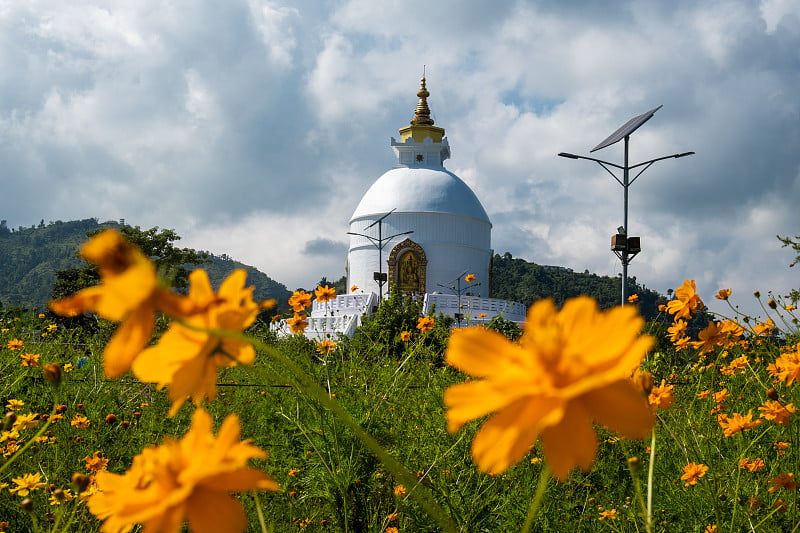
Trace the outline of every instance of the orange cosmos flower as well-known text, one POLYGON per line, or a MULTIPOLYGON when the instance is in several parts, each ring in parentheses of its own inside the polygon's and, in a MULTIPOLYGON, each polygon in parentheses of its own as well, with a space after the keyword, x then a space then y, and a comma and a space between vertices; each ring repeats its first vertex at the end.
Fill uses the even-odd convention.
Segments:
POLYGON ((238 501, 229 495, 231 491, 254 490, 279 490, 278 484, 265 473, 246 467, 250 458, 265 459, 267 454, 248 442, 239 440, 240 425, 237 415, 230 415, 224 420, 216 438, 211 430, 211 418, 203 409, 198 409, 193 416, 191 427, 182 440, 168 440, 158 447, 148 447, 134 458, 131 468, 123 475, 102 471, 96 474, 98 492, 91 495, 88 500, 89 509, 97 518, 104 521, 102 531, 110 533, 130 530, 134 524, 144 524, 144 531, 178 532, 187 519, 192 530, 228 533, 245 531, 247 519, 238 501))
POLYGON ((722 346, 726 344, 727 340, 727 332, 723 331, 719 322, 715 322, 711 321, 698 335, 699 341, 692 343, 696 348, 701 348, 700 354, 702 354, 713 351, 716 346, 722 346))
POLYGON ((768 482, 774 485, 768 489, 768 492, 775 492, 780 489, 791 490, 795 490, 800 484, 794 481, 794 473, 783 473, 770 480, 769 478, 768 482))
POLYGON ((688 337, 682 337, 675 341, 674 342, 674 346, 676 351, 680 351, 688 348, 693 344, 688 337))
POLYGON ((12 339, 7 342, 6 347, 10 350, 14 351, 15 350, 20 350, 22 349, 24 345, 23 341, 22 341, 18 339, 12 339))
POLYGON ((790 416, 797 411, 797 410, 791 402, 785 406, 776 401, 766 400, 758 410, 762 411, 761 417, 765 419, 774 421, 777 424, 788 426, 790 416))
POLYGON ((638 301, 639 299, 639 298, 638 294, 633 294, 628 297, 627 300, 630 303, 634 303, 638 301))
POLYGON ((730 395, 727 390, 727 388, 724 388, 718 392, 714 393, 714 399, 716 403, 721 403, 723 402, 730 397, 730 395))
POLYGON ((729 365, 720 368, 720 372, 725 375, 732 376, 738 371, 746 369, 748 364, 747 356, 740 356, 731 361, 729 365))
POLYGON ((612 509, 608 511, 603 511, 599 513, 599 517, 598 520, 614 519, 618 519, 618 513, 616 509, 612 509))
POLYGON ((792 385, 793 381, 800 380, 800 343, 798 343, 795 351, 788 352, 783 354, 775 361, 774 365, 771 365, 767 368, 774 377, 783 381, 788 385, 792 385))
POLYGON ((246 272, 240 269, 235 270, 221 285, 215 296, 206 271, 198 269, 189 275, 190 286, 189 299, 199 305, 203 302, 216 301, 215 305, 208 307, 203 313, 199 313, 185 319, 185 326, 178 322, 173 322, 157 344, 146 349, 133 363, 133 371, 141 381, 157 383, 159 388, 169 385, 169 397, 172 403, 169 415, 173 416, 189 396, 196 405, 206 398, 213 400, 216 396, 217 367, 232 367, 238 364, 251 364, 255 358, 255 351, 248 342, 233 338, 216 336, 204 330, 222 330, 240 333, 254 322, 259 312, 259 306, 252 298, 253 287, 245 288, 246 272))
POLYGON ((358 286, 357 285, 353 285, 350 287, 350 291, 352 292, 356 292, 354 291, 358 290, 358 286))
POLYGON ((707 465, 695 463, 688 463, 683 469, 683 473, 680 479, 685 482, 685 486, 696 485, 698 482, 699 478, 704 477, 708 469, 707 465))
POLYGON ((665 385, 665 380, 662 379, 661 385, 657 387, 653 387, 648 397, 649 404, 654 411, 658 409, 665 410, 671 407, 675 400, 673 393, 674 385, 665 385))
POLYGON ((772 331, 776 329, 775 322, 771 319, 767 319, 767 321, 758 324, 751 329, 758 336, 767 335, 771 334, 772 331))
POLYGON ((298 312, 302 311, 307 307, 311 305, 312 301, 312 293, 307 293, 302 289, 298 291, 294 291, 292 296, 289 298, 288 302, 294 312, 298 312))
POLYGON ((454 432, 467 422, 495 413, 479 430, 472 443, 472 456, 483 472, 500 473, 524 456, 539 437, 543 440, 545 457, 555 475, 563 481, 575 465, 587 470, 593 462, 597 449, 597 440, 592 424, 593 420, 629 437, 638 438, 648 434, 652 424, 652 417, 645 398, 628 377, 654 342, 652 338, 639 335, 644 322, 633 307, 618 307, 602 313, 593 298, 579 297, 567 301, 559 313, 552 300, 541 300, 530 308, 520 344, 510 342, 501 334, 477 326, 452 333, 445 356, 449 364, 479 379, 449 387, 444 393, 449 431, 454 432))
POLYGON ((20 355, 21 361, 21 366, 39 367, 39 362, 40 354, 29 353, 25 353, 20 355))
POLYGON ((411 332, 407 331, 402 331, 400 334, 401 341, 406 342, 410 341, 411 337, 411 332))
POLYGON ((729 289, 720 289, 718 293, 714 297, 720 300, 728 300, 731 294, 731 290, 729 289))
POLYGON ((308 326, 307 315, 295 313, 293 318, 287 319, 287 323, 288 323, 290 327, 290 331, 293 333, 303 333, 308 326))
POLYGON ((418 324, 417 322, 416 328, 420 330, 421 333, 426 333, 432 330, 435 323, 434 319, 430 316, 426 316, 418 319, 418 324))
POLYGON ((84 429, 90 427, 90 420, 80 414, 76 414, 72 420, 71 419, 70 425, 80 429, 84 429))
POLYGON ((723 428, 725 437, 730 437, 740 432, 748 430, 761 424, 764 421, 758 420, 752 421, 752 409, 745 416, 735 412, 731 418, 724 414, 719 414, 717 418, 719 425, 723 428))
POLYGON ((86 456, 84 460, 86 464, 86 469, 92 472, 97 472, 102 470, 106 470, 108 464, 108 460, 102 456, 100 452, 95 451, 92 456, 86 456))
POLYGON ((465 281, 468 283, 472 283, 474 282, 476 278, 475 275, 471 274, 469 274, 465 276, 465 281))
POLYGON ((326 302, 332 300, 336 298, 336 292, 335 288, 326 285, 323 287, 319 285, 315 291, 315 295, 317 300, 321 302, 326 302))
POLYGON ((318 343, 317 342, 316 351, 321 354, 329 354, 333 352, 337 347, 337 343, 329 340, 325 340, 318 343))
POLYGON ((687 327, 687 321, 680 319, 675 320, 671 327, 668 328, 669 337, 672 342, 675 342, 679 339, 685 336, 687 327))
MULTIPOLYGON (((89 240, 81 249, 81 255, 88 261, 98 266, 101 278, 100 285, 84 289, 70 297, 50 302, 50 307, 55 313, 66 316, 74 316, 91 311, 106 319, 122 323, 106 346, 104 353, 104 371, 109 378, 119 377, 130 369, 132 362, 149 341, 152 335, 156 312, 162 312, 174 317, 186 317, 199 310, 189 304, 187 299, 158 284, 155 264, 136 247, 115 230, 106 230, 89 240)), ((203 308, 212 302, 201 302, 203 308)))
POLYGON ((748 470, 750 472, 757 472, 763 470, 765 464, 763 460, 759 458, 757 458, 751 461, 749 458, 745 457, 739 461, 739 468, 748 470))
POLYGON ((404 485, 400 484, 394 488, 394 495, 400 498, 404 497, 407 493, 407 490, 404 485))
POLYGON ((687 280, 681 286, 675 290, 675 295, 676 299, 668 302, 667 307, 668 312, 675 315, 675 319, 682 318, 691 318, 691 313, 703 308, 704 304, 696 293, 696 285, 695 280, 687 280))

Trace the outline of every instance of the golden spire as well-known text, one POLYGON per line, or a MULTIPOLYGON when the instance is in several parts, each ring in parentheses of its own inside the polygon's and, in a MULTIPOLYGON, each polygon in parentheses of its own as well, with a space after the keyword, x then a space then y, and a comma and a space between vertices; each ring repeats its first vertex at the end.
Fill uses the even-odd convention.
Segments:
POLYGON ((427 98, 430 94, 426 87, 426 79, 424 73, 419 91, 417 93, 419 100, 409 126, 404 127, 399 130, 402 142, 406 142, 409 138, 413 138, 414 142, 421 143, 427 138, 430 138, 432 142, 441 143, 445 133, 444 129, 434 125, 434 121, 430 116, 430 110, 427 103, 427 98))
POLYGON ((415 125, 433 125, 434 121, 430 116, 430 110, 427 104, 427 98, 430 94, 426 87, 426 79, 423 75, 421 79, 421 85, 420 89, 417 93, 419 100, 415 112, 415 116, 411 119, 410 124, 415 125))

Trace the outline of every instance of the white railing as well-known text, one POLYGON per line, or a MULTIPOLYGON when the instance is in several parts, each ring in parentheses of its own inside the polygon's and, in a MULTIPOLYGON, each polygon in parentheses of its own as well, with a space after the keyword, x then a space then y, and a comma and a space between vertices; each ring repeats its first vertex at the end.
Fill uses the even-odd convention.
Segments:
POLYGON ((453 316, 458 312, 465 317, 485 319, 490 320, 496 316, 502 315, 504 319, 514 321, 525 321, 527 308, 521 303, 494 298, 486 298, 474 296, 463 296, 459 299, 457 295, 437 294, 425 294, 423 311, 426 315, 432 307, 435 306, 435 312, 453 316))

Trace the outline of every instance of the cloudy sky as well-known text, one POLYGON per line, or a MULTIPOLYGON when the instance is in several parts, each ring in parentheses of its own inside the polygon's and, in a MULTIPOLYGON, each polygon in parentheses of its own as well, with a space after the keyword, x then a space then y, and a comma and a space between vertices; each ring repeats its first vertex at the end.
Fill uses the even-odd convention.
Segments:
MULTIPOLYGON (((345 0, 111 1, 13 0, 0 3, 0 215, 11 227, 93 217, 176 229, 184 245, 231 255, 293 288, 344 274, 348 221, 364 191, 396 162, 388 142, 412 117, 420 77, 425 64, 433 116, 447 131, 453 156, 445 165, 472 186, 493 221, 493 248, 535 262, 614 276, 622 269, 609 248, 610 236, 622 222, 622 188, 598 164, 556 157, 561 151, 585 154, 630 117, 663 104, 663 108, 631 138, 631 163, 693 150, 696 156, 656 163, 631 186, 629 233, 641 236, 643 251, 631 264, 630 275, 661 293, 692 277, 709 305, 718 288, 729 287, 740 306, 752 309, 752 290, 784 292, 800 285, 800 271, 787 268, 794 256, 777 242, 776 234, 800 235, 800 0, 724 1, 585 1, 345 0)), ((591 155, 621 164, 622 142, 591 155)))

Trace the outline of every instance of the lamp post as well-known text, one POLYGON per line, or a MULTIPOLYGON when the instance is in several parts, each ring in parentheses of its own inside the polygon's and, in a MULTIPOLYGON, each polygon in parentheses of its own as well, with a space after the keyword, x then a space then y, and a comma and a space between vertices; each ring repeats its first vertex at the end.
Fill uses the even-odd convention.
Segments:
POLYGON ((620 260, 622 265, 622 276, 621 303, 624 307, 626 300, 627 267, 630 262, 641 250, 639 237, 629 236, 628 211, 629 186, 646 170, 654 163, 665 159, 678 158, 694 154, 696 152, 685 152, 656 158, 633 165, 629 165, 629 143, 630 135, 654 115, 663 106, 659 106, 651 110, 632 118, 589 152, 594 152, 624 139, 624 164, 620 165, 590 157, 561 152, 558 156, 574 159, 583 159, 596 162, 608 172, 623 188, 623 225, 618 228, 616 235, 612 236, 611 249, 620 260), (609 167, 622 170, 622 180, 617 176, 609 167), (630 171, 642 167, 631 180, 630 171))
POLYGON ((467 290, 475 286, 480 286, 481 282, 472 283, 462 289, 461 282, 467 272, 468 271, 464 271, 451 281, 450 284, 446 285, 439 283, 437 285, 446 289, 451 290, 457 295, 457 302, 458 308, 455 314, 455 318, 457 322, 457 327, 461 328, 461 321, 463 317, 461 301, 462 294, 467 290))
POLYGON ((378 261, 379 271, 373 273, 373 277, 379 286, 379 297, 378 306, 382 301, 382 287, 387 282, 388 278, 387 274, 382 271, 382 250, 387 242, 396 237, 413 233, 413 230, 399 233, 384 238, 382 235, 382 221, 397 209, 396 208, 383 215, 374 222, 365 228, 365 231, 373 226, 378 225, 378 236, 377 238, 364 234, 352 232, 347 232, 347 234, 359 236, 367 238, 378 250, 378 261))

